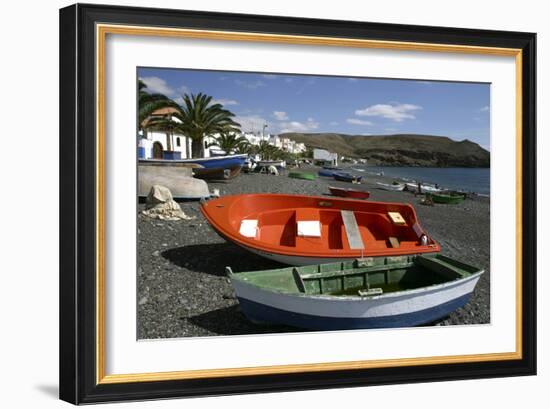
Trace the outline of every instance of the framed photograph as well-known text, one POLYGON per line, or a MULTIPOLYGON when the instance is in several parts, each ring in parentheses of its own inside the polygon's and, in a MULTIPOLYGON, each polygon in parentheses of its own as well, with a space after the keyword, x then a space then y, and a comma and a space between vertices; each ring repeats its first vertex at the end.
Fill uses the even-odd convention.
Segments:
POLYGON ((60 10, 60 399, 77 404, 111 401, 345 387, 536 374, 536 286, 535 72, 536 34, 527 33, 92 5, 74 5, 60 10))

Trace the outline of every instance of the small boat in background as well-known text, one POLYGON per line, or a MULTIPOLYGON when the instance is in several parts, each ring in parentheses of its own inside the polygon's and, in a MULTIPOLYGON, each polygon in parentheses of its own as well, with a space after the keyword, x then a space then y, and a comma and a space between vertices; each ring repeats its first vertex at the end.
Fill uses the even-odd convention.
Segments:
POLYGON ((275 166, 278 170, 285 169, 286 167, 286 161, 282 160, 261 160, 257 162, 257 167, 258 169, 265 168, 269 168, 269 166, 275 166))
POLYGON ((370 196, 370 192, 357 189, 348 188, 344 188, 329 186, 329 189, 332 195, 342 197, 357 199, 368 199, 370 196))
POLYGON ((201 211, 212 227, 224 238, 256 254, 285 264, 296 265, 318 264, 346 259, 439 252, 441 247, 423 230, 418 221, 413 207, 408 204, 363 201, 346 199, 282 194, 243 194, 231 196, 227 196, 201 203, 201 211))
POLYGON ((140 165, 138 167, 138 196, 143 197, 147 197, 153 185, 162 185, 170 190, 174 199, 196 199, 209 198, 211 195, 209 191, 207 183, 203 180, 196 179, 192 177, 192 168, 186 167, 158 166, 140 165))
POLYGON ((176 166, 184 164, 198 164, 205 168, 230 168, 236 166, 243 166, 248 156, 247 154, 239 154, 237 155, 233 155, 217 156, 206 158, 176 159, 172 160, 160 159, 141 159, 138 161, 142 164, 150 164, 168 166, 176 166))
POLYGON ((314 180, 316 179, 316 175, 312 173, 304 172, 299 172, 291 171, 290 173, 289 171, 288 177, 298 179, 310 180, 314 180))
POLYGON ((242 311, 250 321, 260 324, 278 324, 313 330, 334 330, 403 327, 409 327, 430 323, 447 315, 468 302, 483 271, 483 270, 441 255, 411 255, 407 256, 360 259, 329 264, 282 268, 271 270, 247 272, 234 272, 228 267, 226 273, 230 279, 242 311))
POLYGON ((347 172, 336 172, 333 174, 333 178, 338 181, 348 182, 353 183, 360 183, 362 179, 362 176, 355 176, 347 172))
POLYGON ((333 177, 335 173, 340 172, 344 169, 337 167, 324 166, 320 171, 319 169, 318 174, 319 176, 328 177, 333 177))
POLYGON ((209 180, 228 180, 232 179, 236 177, 240 174, 242 167, 237 165, 230 168, 193 168, 193 175, 195 178, 209 180))
MULTIPOLYGON (((423 183, 421 183, 420 186, 420 193, 434 193, 443 192, 443 190, 435 186, 423 183)), ((405 183, 405 185, 408 191, 415 192, 419 193, 419 190, 418 183, 412 183, 408 182, 410 183, 405 183)))
POLYGON ((395 183, 390 184, 378 182, 376 182, 377 186, 381 189, 391 191, 401 191, 405 188, 405 184, 401 183, 393 182, 395 183))
POLYGON ((465 198, 465 194, 451 193, 429 193, 428 195, 434 203, 445 204, 458 204, 463 202, 465 198))

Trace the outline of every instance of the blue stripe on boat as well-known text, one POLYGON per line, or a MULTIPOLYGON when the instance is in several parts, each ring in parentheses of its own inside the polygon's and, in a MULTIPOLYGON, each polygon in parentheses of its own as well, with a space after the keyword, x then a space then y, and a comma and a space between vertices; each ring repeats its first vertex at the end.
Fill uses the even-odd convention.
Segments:
POLYGON ((207 168, 229 168, 235 166, 243 166, 246 159, 246 157, 214 157, 207 160, 201 158, 197 159, 193 159, 192 162, 199 164, 207 168))
POLYGON ((455 310, 465 305, 469 300, 471 292, 448 302, 420 311, 409 313, 390 316, 362 318, 348 318, 326 317, 297 313, 268 306, 243 298, 238 298, 241 309, 248 319, 254 322, 287 325, 300 328, 315 330, 334 330, 380 328, 410 327, 429 323, 446 316, 455 310))

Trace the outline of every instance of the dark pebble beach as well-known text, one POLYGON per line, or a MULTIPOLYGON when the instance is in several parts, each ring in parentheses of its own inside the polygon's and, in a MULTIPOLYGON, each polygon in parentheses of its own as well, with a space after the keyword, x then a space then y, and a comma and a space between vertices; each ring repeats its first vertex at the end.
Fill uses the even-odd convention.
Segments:
MULTIPOLYGON (((223 270, 230 265, 235 272, 275 268, 281 265, 248 252, 218 236, 201 214, 199 202, 190 202, 179 202, 182 209, 192 220, 166 221, 150 218, 140 213, 146 206, 141 202, 138 207, 137 327, 139 339, 255 334, 304 331, 288 327, 257 325, 249 322, 240 310, 231 285, 223 270)), ((313 181, 290 179, 284 170, 280 176, 253 173, 243 174, 228 182, 208 183, 210 190, 219 189, 221 196, 245 193, 287 193, 319 196, 328 194, 328 186, 350 187, 367 190, 371 193, 370 201, 402 202, 413 204, 421 225, 441 246, 441 253, 485 270, 468 304, 441 320, 429 325, 490 324, 490 201, 488 197, 474 196, 457 205, 436 204, 431 206, 421 204, 422 196, 405 191, 401 192, 385 191, 377 188, 376 182, 391 183, 392 179, 363 172, 363 184, 357 185, 320 177, 313 181)), ((317 173, 318 168, 310 168, 311 172, 317 173)))

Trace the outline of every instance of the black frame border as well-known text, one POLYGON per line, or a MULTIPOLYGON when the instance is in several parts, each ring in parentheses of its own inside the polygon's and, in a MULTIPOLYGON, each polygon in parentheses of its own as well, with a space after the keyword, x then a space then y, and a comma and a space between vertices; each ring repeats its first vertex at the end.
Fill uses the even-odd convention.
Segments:
POLYGON ((536 34, 530 33, 388 24, 161 9, 76 4, 60 10, 60 266, 60 399, 76 404, 100 402, 301 390, 528 375, 536 373, 536 34), (522 107, 523 111, 522 182, 522 324, 522 359, 514 360, 300 373, 211 378, 205 379, 109 384, 96 384, 96 204, 95 41, 95 23, 167 27, 179 27, 214 30, 428 43, 513 48, 522 49, 522 107))

